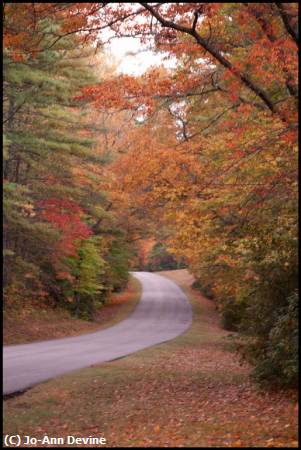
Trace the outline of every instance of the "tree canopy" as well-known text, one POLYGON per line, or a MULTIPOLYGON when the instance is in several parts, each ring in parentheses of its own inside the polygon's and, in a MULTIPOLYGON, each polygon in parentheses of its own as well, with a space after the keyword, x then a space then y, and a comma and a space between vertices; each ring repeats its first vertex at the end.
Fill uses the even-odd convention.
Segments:
POLYGON ((298 3, 31 3, 4 3, 4 103, 5 159, 4 164, 6 289, 38 286, 37 292, 46 292, 74 306, 81 296, 84 303, 122 284, 127 276, 127 261, 137 239, 152 236, 193 273, 202 290, 216 301, 226 328, 236 330, 247 336, 246 355, 255 364, 257 377, 296 383, 297 232, 298 30, 298 3), (176 68, 154 67, 139 77, 111 72, 100 78, 93 65, 93 53, 110 38, 100 32, 108 28, 116 37, 131 36, 149 42, 155 52, 176 60, 176 68))

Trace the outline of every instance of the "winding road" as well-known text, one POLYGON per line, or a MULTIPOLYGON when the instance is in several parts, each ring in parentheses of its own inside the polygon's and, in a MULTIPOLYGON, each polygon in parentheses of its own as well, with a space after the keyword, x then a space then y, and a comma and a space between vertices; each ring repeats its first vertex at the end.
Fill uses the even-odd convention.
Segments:
POLYGON ((133 276, 138 279, 142 286, 142 294, 140 302, 134 311, 128 318, 109 328, 100 331, 79 336, 21 345, 12 345, 4 347, 3 363, 4 367, 4 395, 24 390, 34 385, 67 372, 104 362, 108 362, 162 342, 170 340, 183 333, 191 324, 192 317, 190 304, 182 290, 173 282, 166 278, 156 274, 145 272, 132 272, 133 276))

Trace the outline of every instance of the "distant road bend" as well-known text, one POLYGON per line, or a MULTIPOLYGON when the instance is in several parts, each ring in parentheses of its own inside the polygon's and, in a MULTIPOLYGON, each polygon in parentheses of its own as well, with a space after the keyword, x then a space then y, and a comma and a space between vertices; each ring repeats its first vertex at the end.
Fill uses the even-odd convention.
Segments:
POLYGON ((162 276, 146 272, 133 272, 134 277, 138 279, 142 286, 142 297, 134 312, 126 319, 111 327, 100 331, 79 336, 21 345, 4 346, 4 395, 24 390, 38 383, 71 371, 104 362, 108 362, 162 342, 170 340, 183 333, 191 324, 192 317, 190 304, 182 290, 173 282, 162 276))

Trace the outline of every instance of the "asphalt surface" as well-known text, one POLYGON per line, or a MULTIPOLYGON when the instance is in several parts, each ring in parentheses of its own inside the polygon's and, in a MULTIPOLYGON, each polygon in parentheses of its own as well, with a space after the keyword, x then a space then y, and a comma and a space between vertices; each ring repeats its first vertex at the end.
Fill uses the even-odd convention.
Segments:
POLYGON ((159 275, 146 272, 132 272, 142 285, 142 294, 140 302, 134 311, 128 318, 109 328, 100 331, 79 336, 21 345, 12 345, 4 347, 3 358, 4 374, 3 391, 4 395, 24 390, 34 385, 67 372, 104 362, 108 362, 162 342, 170 340, 183 333, 191 324, 191 307, 183 291, 173 282, 159 275))

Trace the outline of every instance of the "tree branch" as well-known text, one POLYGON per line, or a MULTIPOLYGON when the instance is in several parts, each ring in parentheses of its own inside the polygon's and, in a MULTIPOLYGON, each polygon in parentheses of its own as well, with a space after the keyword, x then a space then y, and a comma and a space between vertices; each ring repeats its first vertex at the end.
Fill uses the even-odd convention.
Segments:
POLYGON ((195 31, 196 29, 196 27, 198 19, 198 11, 195 11, 194 14, 194 19, 192 27, 192 30, 195 31))
POLYGON ((288 33, 289 33, 296 43, 298 46, 298 34, 291 25, 290 22, 290 17, 288 13, 286 12, 284 7, 282 3, 275 3, 278 9, 283 22, 286 29, 288 33))
POLYGON ((226 59, 222 54, 215 49, 205 40, 201 37, 193 27, 192 28, 181 25, 171 21, 167 20, 159 14, 160 13, 147 3, 139 3, 147 10, 160 22, 162 26, 174 29, 190 35, 195 38, 199 45, 201 46, 226 68, 230 70, 236 77, 240 79, 242 83, 255 93, 265 104, 272 113, 276 113, 273 103, 265 92, 251 80, 247 74, 240 73, 239 71, 235 70, 231 62, 226 59))

